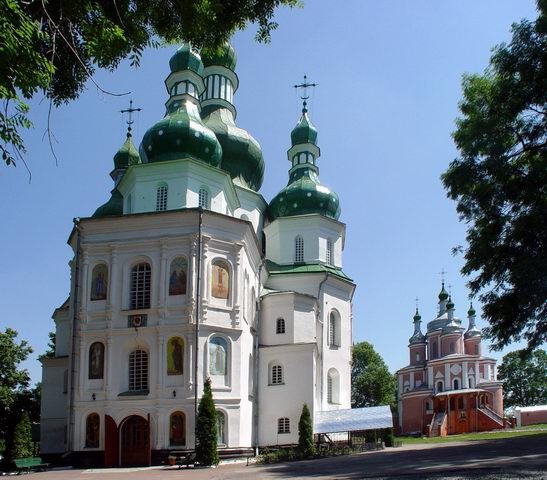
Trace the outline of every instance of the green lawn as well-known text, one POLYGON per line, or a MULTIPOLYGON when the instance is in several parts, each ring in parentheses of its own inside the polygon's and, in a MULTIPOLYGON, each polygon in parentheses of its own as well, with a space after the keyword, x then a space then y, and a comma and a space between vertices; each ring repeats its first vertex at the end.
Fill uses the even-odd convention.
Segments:
POLYGON ((518 430, 508 430, 489 432, 472 433, 456 435, 452 435, 445 437, 422 438, 416 437, 396 437, 395 441, 401 441, 403 445, 429 443, 442 443, 464 441, 486 440, 503 439, 524 436, 539 435, 543 435, 547 437, 547 424, 528 426, 518 430))

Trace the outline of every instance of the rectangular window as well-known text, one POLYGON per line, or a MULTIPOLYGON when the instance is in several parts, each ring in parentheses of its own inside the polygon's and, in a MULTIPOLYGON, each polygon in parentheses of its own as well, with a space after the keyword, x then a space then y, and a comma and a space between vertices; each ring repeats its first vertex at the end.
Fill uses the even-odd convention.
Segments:
POLYGON ((165 211, 167 208, 167 198, 168 190, 167 185, 162 185, 157 188, 156 209, 156 211, 165 211))
POLYGON ((333 259, 333 245, 331 241, 329 240, 327 240, 326 257, 326 262, 328 265, 332 265, 334 264, 333 259))
POLYGON ((299 236, 295 238, 295 263, 300 263, 304 262, 304 242, 303 237, 299 236))

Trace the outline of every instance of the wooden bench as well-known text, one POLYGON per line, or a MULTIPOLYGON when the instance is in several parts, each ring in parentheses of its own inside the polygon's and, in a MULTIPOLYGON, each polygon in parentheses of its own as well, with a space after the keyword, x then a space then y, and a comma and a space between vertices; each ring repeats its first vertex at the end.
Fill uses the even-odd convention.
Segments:
POLYGON ((24 458, 14 459, 14 461, 19 475, 22 471, 29 472, 32 470, 46 471, 50 463, 44 463, 40 457, 26 457, 24 458))
POLYGON ((176 466, 177 464, 180 470, 184 465, 184 467, 195 466, 196 462, 196 454, 194 453, 189 453, 185 455, 177 457, 176 462, 176 466))

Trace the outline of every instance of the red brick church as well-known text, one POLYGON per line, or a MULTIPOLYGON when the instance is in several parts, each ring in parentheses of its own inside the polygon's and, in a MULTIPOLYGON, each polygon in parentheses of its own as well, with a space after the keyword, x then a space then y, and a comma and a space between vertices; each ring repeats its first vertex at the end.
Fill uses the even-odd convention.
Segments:
POLYGON ((423 434, 429 436, 440 436, 505 428, 503 412, 503 390, 502 383, 496 379, 496 359, 483 356, 481 344, 482 337, 480 329, 475 325, 475 311, 471 305, 468 312, 468 328, 462 327, 462 321, 454 315, 455 307, 454 302, 445 289, 444 282, 438 297, 438 316, 428 323, 425 335, 421 332, 421 317, 417 308, 414 317, 414 332, 409 341, 410 364, 397 371, 398 383, 398 405, 399 429, 401 434, 423 434))

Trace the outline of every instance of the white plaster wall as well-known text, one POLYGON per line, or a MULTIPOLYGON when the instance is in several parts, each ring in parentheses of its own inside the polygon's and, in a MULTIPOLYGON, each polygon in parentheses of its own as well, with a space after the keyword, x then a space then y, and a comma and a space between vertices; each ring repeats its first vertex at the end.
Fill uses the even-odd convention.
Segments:
POLYGON ((260 351, 259 386, 259 445, 266 446, 289 444, 298 442, 298 424, 303 404, 307 403, 313 415, 315 377, 314 372, 314 356, 315 344, 301 345, 262 347, 260 351), (269 365, 275 361, 284 366, 284 385, 269 385, 269 365), (290 418, 290 434, 277 434, 278 420, 282 417, 290 418))
POLYGON ((68 372, 68 357, 56 357, 54 358, 47 358, 42 360, 42 395, 40 417, 41 440, 40 447, 41 452, 46 454, 61 453, 66 451, 65 434, 65 429, 67 424, 68 400, 67 394, 64 390, 65 375, 65 371, 68 372))

